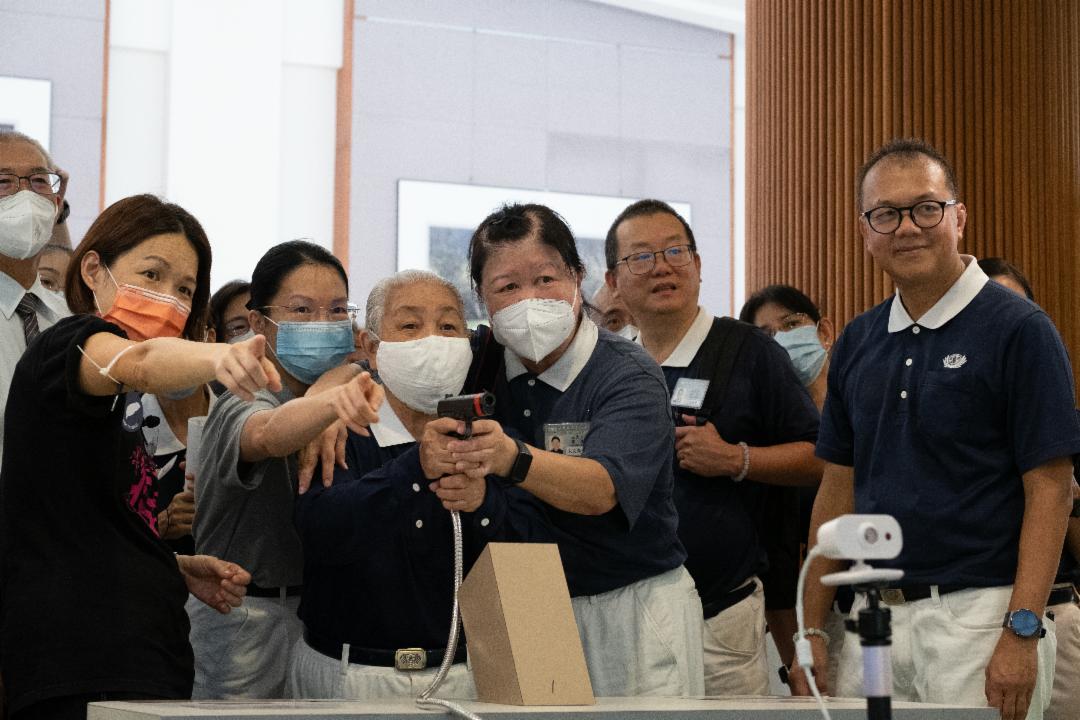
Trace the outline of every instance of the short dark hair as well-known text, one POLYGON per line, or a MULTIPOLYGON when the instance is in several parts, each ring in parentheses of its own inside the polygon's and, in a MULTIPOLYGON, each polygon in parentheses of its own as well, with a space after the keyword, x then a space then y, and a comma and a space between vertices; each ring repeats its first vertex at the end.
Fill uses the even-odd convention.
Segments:
POLYGON ((229 304, 239 296, 249 292, 252 283, 239 279, 228 282, 220 288, 210 297, 209 304, 210 325, 215 329, 217 342, 226 342, 224 331, 225 320, 224 315, 229 304))
POLYGON ((696 242, 692 229, 684 218, 667 203, 656 199, 643 199, 633 203, 623 210, 615 219, 609 228, 605 241, 605 259, 608 270, 613 270, 619 261, 619 254, 617 238, 617 230, 620 224, 633 218, 657 214, 668 214, 676 218, 682 226, 692 251, 697 252, 696 242))
POLYGON ((55 224, 60 225, 65 223, 70 214, 71 208, 68 199, 63 199, 62 206, 55 222, 55 224))
POLYGON ((190 314, 185 325, 183 337, 192 340, 202 340, 208 302, 212 253, 206 234, 197 219, 178 205, 166 202, 153 195, 141 194, 120 200, 107 208, 97 217, 72 255, 65 278, 65 296, 72 313, 89 314, 97 311, 93 293, 83 280, 81 270, 83 257, 92 250, 97 253, 102 264, 109 266, 118 258, 151 237, 164 234, 179 233, 187 239, 197 253, 198 267, 190 314))
POLYGON ((309 264, 328 266, 338 272, 348 291, 348 280, 347 275, 339 259, 326 249, 314 243, 303 240, 291 240, 272 247, 259 260, 253 272, 250 287, 250 298, 247 305, 248 309, 259 310, 269 305, 279 289, 286 276, 302 265, 309 264))
POLYGON ((538 204, 515 204, 505 205, 484 219, 473 233, 469 247, 469 255, 471 278, 475 290, 480 293, 483 270, 492 249, 498 246, 523 240, 535 234, 539 241, 555 249, 566 264, 579 278, 585 275, 585 266, 579 254, 575 239, 569 226, 563 218, 549 207, 538 204))
POLYGON ((857 200, 860 211, 863 206, 863 186, 867 175, 873 167, 888 158, 895 158, 912 161, 919 156, 924 156, 940 166, 944 173, 948 191, 952 194, 953 198, 959 200, 959 187, 954 170, 944 155, 926 141, 918 138, 899 138, 890 141, 873 152, 858 172, 856 183, 857 200))
POLYGON ((996 276, 1006 276, 1011 278, 1017 282, 1021 286, 1025 293, 1027 299, 1034 301, 1033 291, 1029 282, 1019 268, 1001 257, 991 257, 978 260, 978 264, 985 274, 992 278, 996 276))
POLYGON ((772 303, 780 306, 791 312, 798 312, 806 314, 816 323, 821 321, 821 314, 817 305, 805 294, 793 286, 781 284, 772 284, 752 294, 743 305, 739 315, 739 320, 752 324, 757 313, 765 304, 772 303))

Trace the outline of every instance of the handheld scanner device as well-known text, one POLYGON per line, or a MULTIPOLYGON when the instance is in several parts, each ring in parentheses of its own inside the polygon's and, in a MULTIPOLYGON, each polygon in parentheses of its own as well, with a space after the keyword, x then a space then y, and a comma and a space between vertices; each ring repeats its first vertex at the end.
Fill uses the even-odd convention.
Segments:
POLYGON ((495 406, 495 395, 489 392, 447 397, 437 402, 437 417, 448 417, 463 421, 465 425, 465 433, 458 435, 459 439, 469 439, 472 434, 472 424, 474 420, 493 415, 495 406))

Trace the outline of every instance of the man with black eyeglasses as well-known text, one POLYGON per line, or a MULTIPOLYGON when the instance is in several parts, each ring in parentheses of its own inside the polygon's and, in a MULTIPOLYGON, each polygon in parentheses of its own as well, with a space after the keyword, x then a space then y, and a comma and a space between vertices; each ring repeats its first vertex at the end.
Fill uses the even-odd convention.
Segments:
POLYGON ((38 276, 39 255, 51 238, 63 196, 63 181, 45 150, 32 138, 12 130, 0 130, 0 463, 2 459, 4 419, 3 414, 15 366, 30 342, 41 332, 69 314, 63 298, 45 288, 38 276))
MULTIPOLYGON (((958 252, 967 217, 952 169, 938 150, 919 140, 895 140, 876 151, 859 172, 859 227, 868 252, 896 284, 896 295, 851 321, 834 347, 817 453, 827 464, 812 516, 811 539, 822 523, 847 512, 894 515, 903 529, 904 547, 898 559, 879 563, 904 570, 904 578, 881 594, 892 618, 892 695, 901 700, 996 706, 1005 720, 1041 718, 1049 698, 1054 668, 1054 624, 1044 613, 1071 508, 1071 456, 1080 450, 1080 438, 1070 361, 1052 322, 1039 307, 989 280, 973 257, 958 252)), ((810 630, 815 676, 821 690, 844 696, 861 695, 861 648, 859 642, 845 642, 837 679, 827 677, 825 648, 819 633, 810 630)), ((838 568, 835 561, 817 561, 809 572, 806 606, 807 626, 821 628, 834 594, 818 580, 838 568)), ((792 681, 804 692, 805 675, 794 672, 792 681)))
POLYGON ((797 501, 791 502, 790 537, 786 543, 781 529, 767 524, 767 512, 776 509, 775 486, 814 485, 820 480, 821 464, 812 456, 818 423, 818 411, 797 376, 785 351, 756 327, 727 318, 715 318, 698 305, 701 262, 691 228, 673 208, 658 200, 643 200, 629 206, 614 221, 606 238, 607 284, 617 291, 632 313, 640 331, 637 341, 661 365, 669 389, 676 428, 674 501, 679 514, 678 534, 688 553, 686 567, 694 579, 704 607, 705 688, 708 695, 767 695, 769 678, 765 647, 766 610, 793 609, 798 557, 797 501))

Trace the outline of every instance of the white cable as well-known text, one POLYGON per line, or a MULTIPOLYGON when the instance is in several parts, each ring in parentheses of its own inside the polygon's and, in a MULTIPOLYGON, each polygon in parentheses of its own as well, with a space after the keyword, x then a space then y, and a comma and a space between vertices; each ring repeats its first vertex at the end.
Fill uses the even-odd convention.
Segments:
POLYGON ((813 653, 811 644, 806 635, 803 601, 805 582, 811 562, 822 554, 818 546, 814 546, 808 554, 804 562, 798 578, 796 601, 796 612, 798 635, 796 643, 796 653, 799 664, 804 673, 812 693, 825 720, 831 720, 829 712, 817 687, 813 671, 813 653))
POLYGON ((445 679, 453 663, 459 637, 460 623, 458 597, 463 575, 463 545, 461 519, 458 511, 450 510, 452 524, 454 547, 453 603, 449 636, 443 659, 439 669, 429 685, 416 699, 416 705, 426 709, 444 709, 467 720, 483 720, 480 716, 451 701, 431 697, 445 679))

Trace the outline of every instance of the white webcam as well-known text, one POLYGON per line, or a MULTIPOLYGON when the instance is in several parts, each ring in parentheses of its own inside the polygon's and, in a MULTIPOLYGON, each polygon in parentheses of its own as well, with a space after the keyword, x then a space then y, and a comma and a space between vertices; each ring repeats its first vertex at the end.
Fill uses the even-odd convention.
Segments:
POLYGON ((902 548, 902 533, 898 522, 890 515, 861 515, 853 514, 838 517, 820 526, 817 535, 817 551, 828 558, 855 560, 855 564, 847 571, 824 576, 821 580, 824 585, 839 585, 894 581, 903 577, 903 571, 896 569, 875 569, 866 564, 866 560, 892 559, 898 556, 902 548))
POLYGON ((898 522, 890 515, 860 515, 855 514, 841 516, 821 525, 817 534, 817 541, 821 552, 827 557, 835 559, 865 560, 880 559, 891 559, 898 556, 902 548, 902 533, 898 522))

